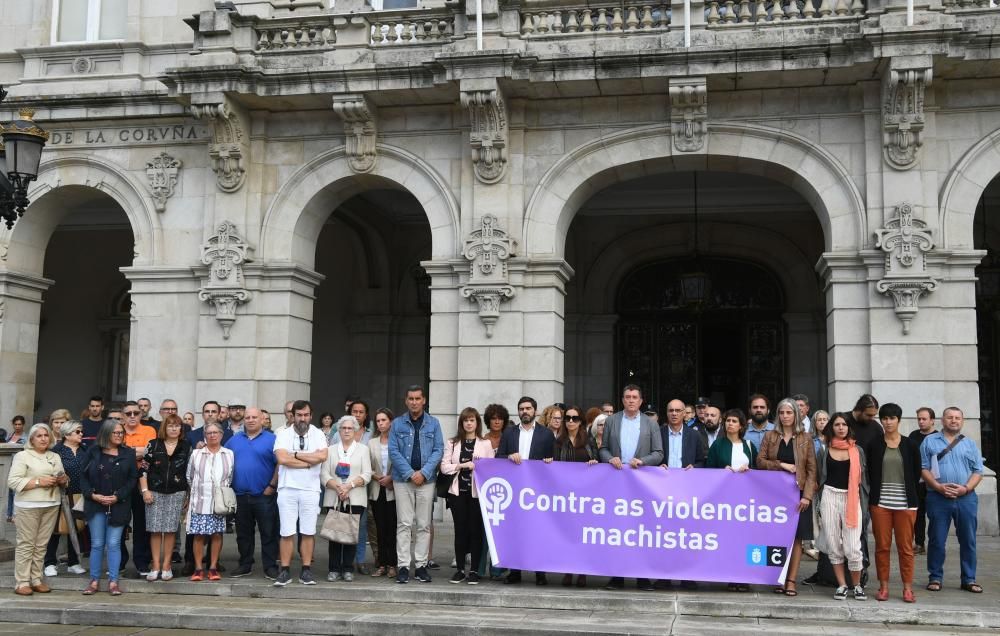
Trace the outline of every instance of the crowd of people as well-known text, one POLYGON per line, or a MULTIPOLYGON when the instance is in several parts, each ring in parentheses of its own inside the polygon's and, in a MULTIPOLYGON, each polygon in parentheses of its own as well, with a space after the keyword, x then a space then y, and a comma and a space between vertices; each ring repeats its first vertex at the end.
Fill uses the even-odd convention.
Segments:
MULTIPOLYGON (((193 413, 179 414, 176 400, 162 400, 157 421, 146 398, 106 410, 102 397, 93 396, 79 421, 62 408, 25 431, 25 418, 15 416, 7 442, 24 445, 9 470, 7 520, 16 523, 15 592, 24 596, 51 591, 44 578, 57 575, 60 538, 67 535, 67 572, 85 574, 80 558, 89 554, 89 582, 82 593, 96 594, 105 571, 111 595, 120 595, 119 578, 130 557, 139 575, 149 581, 170 581, 176 564, 191 581, 221 580, 224 570, 219 561, 224 535, 234 527, 240 563, 226 576, 241 577, 253 573, 258 539, 262 572, 277 587, 292 582, 292 559, 299 554, 298 583, 316 585, 312 567, 317 530, 328 539, 327 581, 351 582, 358 573, 389 577, 400 584, 431 581, 432 508, 443 497, 454 521, 454 583, 478 584, 484 578, 520 584, 520 570, 501 571, 489 563, 474 471, 481 458, 609 464, 619 470, 647 467, 785 471, 793 475, 799 492, 799 515, 784 584, 774 588, 775 593, 796 597, 799 565, 804 551, 820 561, 812 582, 835 584, 834 598, 866 600, 869 525, 874 535, 878 601, 890 597, 890 551, 895 541, 904 601, 914 603, 914 554, 927 552, 928 592, 940 591, 944 581, 945 543, 953 522, 960 543, 960 588, 981 594, 976 578, 976 489, 983 472, 982 457, 974 441, 962 434, 963 413, 957 406, 944 409, 938 431, 931 407, 916 409, 918 428, 907 437, 900 434, 902 407, 863 394, 850 412, 810 412, 809 398, 801 394, 780 400, 773 410, 766 395, 750 395, 748 410, 722 408, 703 397, 688 405, 678 398, 667 402, 663 422, 635 384, 622 390, 620 408, 610 402, 587 409, 560 403, 540 409, 531 396, 519 399, 514 420, 502 404, 464 408, 450 431, 428 412, 423 387, 409 387, 400 417, 385 407, 371 413, 364 399, 347 398, 343 417, 324 412, 313 425, 313 406, 305 399, 287 402, 284 423, 273 427, 269 413, 238 400, 204 402, 199 423, 193 413), (373 567, 366 567, 365 544, 372 546, 373 567)), ((587 576, 565 572, 561 585, 587 587, 587 576)), ((637 579, 637 588, 646 591, 670 586, 671 582, 637 579)), ((607 582, 608 589, 623 589, 625 580, 615 577, 607 582)), ((549 583, 545 572, 535 572, 536 585, 549 583)), ((749 586, 732 582, 730 591, 747 591, 749 586)), ((681 581, 683 588, 697 588, 696 581, 681 581)))

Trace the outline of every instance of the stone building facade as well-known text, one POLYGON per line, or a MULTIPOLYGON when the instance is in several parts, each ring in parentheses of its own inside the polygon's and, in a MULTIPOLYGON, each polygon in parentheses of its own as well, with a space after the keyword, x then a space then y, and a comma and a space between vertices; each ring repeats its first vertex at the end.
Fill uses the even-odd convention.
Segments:
POLYGON ((737 0, 614 4, 587 0, 483 0, 479 29, 475 2, 364 3, 360 0, 90 0, 82 16, 67 3, 1 1, 0 82, 10 90, 0 120, 29 105, 52 135, 26 216, 0 233, 0 415, 80 407, 90 393, 177 398, 184 408, 236 394, 277 413, 286 398, 306 396, 332 409, 349 392, 398 409, 406 384, 429 382, 432 412, 450 419, 466 405, 512 404, 522 394, 589 405, 613 397, 625 380, 639 381, 655 403, 702 393, 739 407, 750 393, 808 393, 816 406, 844 411, 865 391, 904 407, 962 405, 968 427, 995 468, 1000 288, 1000 180, 1000 54, 994 45, 1000 14, 993 0, 917 0, 911 14, 901 0, 737 0))

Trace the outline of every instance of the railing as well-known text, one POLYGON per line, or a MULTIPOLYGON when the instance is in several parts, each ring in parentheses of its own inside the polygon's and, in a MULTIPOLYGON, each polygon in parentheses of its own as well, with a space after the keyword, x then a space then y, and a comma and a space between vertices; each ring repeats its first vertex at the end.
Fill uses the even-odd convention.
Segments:
POLYGON ((819 20, 842 17, 857 17, 865 15, 865 4, 860 0, 725 0, 721 1, 711 0, 706 3, 706 21, 710 27, 722 25, 785 21, 790 20, 819 20))
POLYGON ((1000 5, 994 0, 942 0, 942 4, 946 11, 958 9, 996 9, 1000 5))
POLYGON ((321 16, 319 22, 316 18, 310 19, 304 18, 296 22, 290 23, 284 20, 275 24, 271 24, 259 26, 254 29, 257 38, 256 51, 268 51, 314 49, 331 49, 336 43, 336 30, 329 17, 321 16))
POLYGON ((401 44, 423 43, 427 41, 444 40, 450 40, 454 35, 454 15, 426 17, 382 17, 377 14, 372 14, 371 21, 371 45, 376 47, 401 44))
POLYGON ((670 20, 669 4, 651 4, 625 4, 613 6, 593 7, 562 7, 546 10, 522 11, 520 33, 524 36, 575 33, 615 33, 662 30, 669 28, 670 20))

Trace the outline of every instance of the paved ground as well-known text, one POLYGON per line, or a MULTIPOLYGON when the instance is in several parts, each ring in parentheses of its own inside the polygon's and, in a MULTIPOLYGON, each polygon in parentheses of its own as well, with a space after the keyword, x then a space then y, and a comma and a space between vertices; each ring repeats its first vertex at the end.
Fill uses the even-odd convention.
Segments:
MULTIPOLYGON (((198 635, 199 631, 244 629, 255 633, 336 634, 442 634, 460 626, 473 633, 626 633, 639 634, 758 633, 766 630, 769 634, 996 633, 1000 630, 1000 538, 979 538, 979 579, 987 592, 977 596, 958 589, 957 544, 949 548, 944 590, 934 594, 923 589, 926 573, 924 556, 917 556, 917 604, 903 604, 898 583, 892 585, 893 596, 887 603, 832 600, 832 588, 800 585, 800 597, 789 600, 760 585, 748 594, 730 593, 721 585, 702 585, 698 591, 608 592, 601 589, 606 579, 597 577, 583 590, 561 588, 556 578, 549 587, 536 588, 530 575, 520 587, 487 581, 478 586, 449 585, 451 529, 447 522, 437 524, 435 555, 442 565, 431 584, 397 585, 387 580, 360 575, 354 584, 325 582, 326 546, 317 545, 316 573, 322 582, 309 588, 294 582, 286 588, 274 588, 258 571, 250 577, 195 584, 179 578, 167 583, 124 579, 125 596, 115 600, 105 594, 85 598, 78 593, 87 580, 64 572, 50 581, 56 592, 27 598, 0 594, 0 633, 141 635, 145 636, 198 635)), ((226 536, 223 562, 232 567, 236 563, 235 536, 226 536)), ((12 563, 0 564, 0 587, 12 587, 12 563)), ((800 580, 815 571, 815 561, 803 562, 800 580)))

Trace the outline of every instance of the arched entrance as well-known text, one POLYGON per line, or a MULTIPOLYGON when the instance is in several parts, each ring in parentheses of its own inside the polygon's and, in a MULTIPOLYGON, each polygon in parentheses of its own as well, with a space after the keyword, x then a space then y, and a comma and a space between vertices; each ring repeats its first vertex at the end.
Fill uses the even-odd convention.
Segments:
POLYGON ((785 300, 776 278, 763 268, 749 262, 716 258, 668 260, 641 266, 629 274, 620 286, 617 303, 618 323, 616 333, 617 387, 633 382, 647 388, 647 400, 660 407, 668 397, 709 396, 715 404, 739 405, 753 392, 773 396, 785 395, 786 379, 784 314, 785 300))
POLYGON ((1000 428, 998 424, 998 409, 1000 405, 1000 176, 993 179, 983 192, 975 215, 974 226, 975 247, 987 252, 976 270, 976 294, 981 441, 983 454, 987 466, 996 472, 1000 467, 1000 428))
POLYGON ((824 293, 814 267, 824 250, 824 234, 810 203, 789 187, 762 176, 716 171, 674 171, 620 182, 591 195, 574 217, 566 241, 567 260, 576 272, 566 288, 566 399, 591 404, 614 398, 623 383, 638 382, 658 409, 670 398, 689 400, 704 394, 727 406, 745 408, 748 395, 759 391, 773 400, 791 393, 807 393, 815 405, 827 406, 826 315, 824 293), (696 273, 709 286, 699 298, 683 285, 696 273))
POLYGON ((355 395, 367 400, 371 409, 387 406, 398 412, 406 386, 417 384, 427 387, 429 357, 430 281, 419 263, 431 257, 431 230, 421 205, 410 192, 383 188, 367 190, 344 201, 328 218, 317 238, 316 270, 325 276, 315 291, 311 385, 311 398, 318 411, 341 412, 344 396, 355 395))

